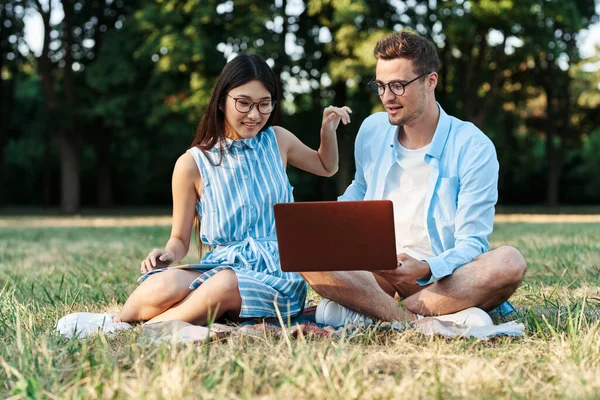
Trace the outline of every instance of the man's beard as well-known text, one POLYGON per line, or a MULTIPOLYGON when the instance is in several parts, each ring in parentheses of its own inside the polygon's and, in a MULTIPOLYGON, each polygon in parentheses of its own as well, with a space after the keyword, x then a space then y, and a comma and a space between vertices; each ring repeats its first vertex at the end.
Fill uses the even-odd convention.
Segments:
POLYGON ((425 96, 420 96, 417 100, 417 105, 416 109, 409 109, 405 106, 402 106, 402 109, 399 111, 405 114, 402 116, 397 116, 393 117, 388 113, 389 124, 397 126, 409 125, 420 117, 424 112, 426 107, 426 103, 425 96))

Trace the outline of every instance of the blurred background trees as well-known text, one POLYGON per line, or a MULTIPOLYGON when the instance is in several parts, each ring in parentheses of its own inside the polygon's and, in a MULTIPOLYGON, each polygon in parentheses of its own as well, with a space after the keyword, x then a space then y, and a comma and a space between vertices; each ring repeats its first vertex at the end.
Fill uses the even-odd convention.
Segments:
POLYGON ((471 1, 327 0, 185 0, 0 0, 0 204, 58 207, 65 213, 76 213, 82 206, 147 205, 170 205, 170 178, 175 159, 188 148, 218 73, 228 59, 241 52, 257 53, 266 58, 280 79, 283 94, 281 123, 312 147, 318 147, 322 107, 347 104, 354 110, 353 123, 339 129, 340 171, 333 179, 323 179, 289 168, 297 200, 333 200, 350 182, 354 173, 353 142, 362 119, 381 108, 379 100, 365 86, 374 74, 373 44, 391 31, 408 30, 427 36, 437 45, 442 64, 437 99, 447 112, 477 124, 495 143, 501 164, 500 204, 590 204, 600 202, 600 112, 600 55, 582 61, 578 44, 579 34, 599 19, 594 0, 475 0, 471 1), (40 49, 32 48, 25 38, 26 26, 38 18, 40 49))

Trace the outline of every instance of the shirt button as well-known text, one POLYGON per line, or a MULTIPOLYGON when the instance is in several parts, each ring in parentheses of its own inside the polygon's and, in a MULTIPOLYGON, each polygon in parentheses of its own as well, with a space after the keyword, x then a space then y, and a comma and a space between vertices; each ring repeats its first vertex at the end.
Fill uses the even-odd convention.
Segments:
POLYGON ((243 179, 248 179, 248 175, 243 175, 243 179))
POLYGON ((255 208, 254 205, 250 205, 250 209, 254 209, 255 208))
POLYGON ((252 231, 253 228, 252 227, 248 227, 248 231, 252 231))

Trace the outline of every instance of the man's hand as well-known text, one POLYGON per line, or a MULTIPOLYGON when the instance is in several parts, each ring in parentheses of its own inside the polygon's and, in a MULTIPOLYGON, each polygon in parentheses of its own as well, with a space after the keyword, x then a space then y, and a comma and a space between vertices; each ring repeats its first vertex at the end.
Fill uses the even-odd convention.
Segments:
POLYGON ((154 249, 150 251, 146 259, 141 262, 140 272, 145 273, 149 272, 154 269, 160 268, 164 268, 170 265, 174 260, 174 255, 171 251, 160 249, 154 249))
POLYGON ((393 270, 387 270, 377 271, 376 273, 386 279, 392 285, 399 283, 410 283, 415 284, 417 279, 429 278, 431 275, 431 271, 428 263, 424 261, 420 261, 404 253, 400 253, 398 256, 398 267, 393 270))

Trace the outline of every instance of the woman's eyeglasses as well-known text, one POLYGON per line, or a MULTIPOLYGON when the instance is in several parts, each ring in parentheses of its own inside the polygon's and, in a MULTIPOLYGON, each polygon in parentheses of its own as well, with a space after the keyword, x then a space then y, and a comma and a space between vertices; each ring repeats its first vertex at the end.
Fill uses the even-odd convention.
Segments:
POLYGON ((385 83, 376 81, 374 77, 368 84, 369 88, 380 97, 384 95, 387 86, 393 94, 397 96, 402 96, 405 92, 406 86, 422 77, 427 75, 432 72, 428 72, 420 75, 413 79, 405 83, 396 80, 385 83))
POLYGON ((247 98, 239 97, 233 97, 227 94, 228 97, 232 98, 235 102, 235 108, 238 112, 243 113, 249 113, 257 104, 257 109, 260 114, 267 115, 273 112, 275 107, 276 101, 272 100, 264 100, 257 102, 255 102, 247 98))

